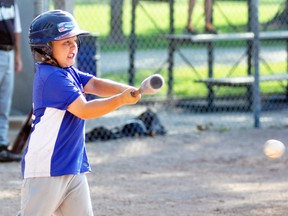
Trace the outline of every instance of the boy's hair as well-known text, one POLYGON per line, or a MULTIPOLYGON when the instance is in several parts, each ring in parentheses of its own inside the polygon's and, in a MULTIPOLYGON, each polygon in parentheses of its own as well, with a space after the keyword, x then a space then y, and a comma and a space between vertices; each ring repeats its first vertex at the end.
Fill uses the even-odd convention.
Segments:
MULTIPOLYGON (((88 35, 88 32, 80 29, 73 15, 65 11, 61 10, 51 10, 53 11, 48 11, 41 14, 35 18, 32 22, 30 26, 29 33, 29 40, 30 46, 34 59, 41 62, 54 61, 52 54, 51 42, 53 41, 62 40, 76 36, 83 35, 88 35)), ((78 49, 81 43, 78 40, 78 49)))

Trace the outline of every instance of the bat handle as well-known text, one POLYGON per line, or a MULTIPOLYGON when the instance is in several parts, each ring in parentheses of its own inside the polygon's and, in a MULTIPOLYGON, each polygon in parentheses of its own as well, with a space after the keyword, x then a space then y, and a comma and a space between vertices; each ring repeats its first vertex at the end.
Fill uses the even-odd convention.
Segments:
POLYGON ((139 89, 136 91, 134 91, 130 92, 132 97, 135 97, 141 93, 141 90, 139 89))

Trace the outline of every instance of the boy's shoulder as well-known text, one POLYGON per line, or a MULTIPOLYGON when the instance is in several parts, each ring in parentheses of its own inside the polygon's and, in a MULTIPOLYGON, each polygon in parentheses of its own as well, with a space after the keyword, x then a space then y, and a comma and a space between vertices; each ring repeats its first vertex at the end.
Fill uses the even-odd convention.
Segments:
POLYGON ((36 72, 38 72, 42 74, 48 73, 46 74, 51 74, 55 73, 54 76, 56 73, 54 72, 57 72, 57 74, 61 74, 61 73, 64 74, 68 72, 62 68, 49 64, 45 63, 37 63, 36 66, 36 72))
POLYGON ((36 63, 36 69, 47 70, 57 70, 62 69, 58 67, 51 64, 45 63, 36 63))
POLYGON ((38 78, 42 80, 42 81, 46 81, 48 79, 52 79, 50 78, 56 79, 61 77, 66 76, 67 72, 61 68, 48 64, 41 63, 36 65, 36 71, 35 75, 36 79, 38 78))

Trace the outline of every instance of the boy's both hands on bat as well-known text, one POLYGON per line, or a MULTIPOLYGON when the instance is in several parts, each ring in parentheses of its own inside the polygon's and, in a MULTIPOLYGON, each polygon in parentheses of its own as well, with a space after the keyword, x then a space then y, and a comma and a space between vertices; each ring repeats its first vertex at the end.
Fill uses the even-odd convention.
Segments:
POLYGON ((138 97, 134 98, 131 96, 131 92, 134 92, 138 90, 138 89, 132 86, 122 83, 114 81, 109 79, 93 77, 87 84, 84 88, 85 93, 87 93, 95 95, 99 97, 105 98, 109 98, 110 97, 114 98, 113 100, 119 99, 120 100, 114 102, 120 103, 120 106, 124 105, 135 104, 141 99, 141 93, 138 97))
POLYGON ((141 98, 141 94, 137 94, 137 96, 135 97, 131 95, 131 93, 137 91, 137 88, 133 87, 129 88, 128 88, 120 94, 121 99, 123 100, 123 104, 136 104, 141 98))
POLYGON ((124 84, 110 80, 93 77, 87 84, 84 88, 85 93, 95 95, 99 97, 99 98, 93 100, 87 101, 84 95, 79 96, 75 101, 70 104, 68 108, 69 112, 82 119, 88 119, 100 117, 109 113, 124 105, 136 104, 141 98, 141 94, 137 95, 137 97, 133 97, 130 93, 138 90, 134 87, 124 84))

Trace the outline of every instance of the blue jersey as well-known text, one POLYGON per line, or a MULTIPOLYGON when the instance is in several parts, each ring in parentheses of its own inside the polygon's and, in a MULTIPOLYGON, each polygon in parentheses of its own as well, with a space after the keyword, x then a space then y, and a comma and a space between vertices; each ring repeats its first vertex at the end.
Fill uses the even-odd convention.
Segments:
POLYGON ((92 75, 82 72, 73 67, 61 68, 47 64, 37 64, 36 72, 34 77, 33 94, 33 123, 27 146, 24 153, 22 163, 22 172, 23 178, 38 177, 60 176, 70 174, 77 174, 91 171, 86 151, 85 142, 85 121, 79 118, 67 111, 67 107, 76 99, 80 96, 84 94, 83 88, 92 77, 92 75))

